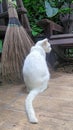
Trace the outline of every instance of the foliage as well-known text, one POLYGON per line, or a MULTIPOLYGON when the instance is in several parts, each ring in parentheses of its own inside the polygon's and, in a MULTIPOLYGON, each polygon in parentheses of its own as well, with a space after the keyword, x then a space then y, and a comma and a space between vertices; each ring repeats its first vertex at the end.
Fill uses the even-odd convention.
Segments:
MULTIPOLYGON (((73 2, 73 0, 68 0, 70 1, 64 0, 51 0, 53 1, 49 0, 45 0, 45 5, 47 17, 52 18, 55 16, 55 18, 57 18, 57 16, 59 16, 61 14, 65 15, 63 14, 69 14, 73 12, 73 8, 72 10, 71 5, 73 2)), ((58 19, 56 19, 56 20, 57 20, 58 19)))
POLYGON ((16 0, 12 0, 12 2, 15 7, 16 9, 17 7, 17 5, 16 0))
POLYGON ((0 40, 0 52, 2 52, 2 40, 0 40))
POLYGON ((45 12, 44 3, 42 0, 35 0, 37 1, 33 0, 32 1, 30 0, 23 0, 24 6, 27 8, 28 12, 28 16, 31 23, 34 22, 36 22, 41 19, 45 16, 45 12), (33 19, 33 20, 32 21, 32 19, 33 19))
POLYGON ((27 9, 28 13, 27 14, 29 19, 30 25, 32 29, 32 34, 35 35, 39 34, 42 30, 37 26, 37 22, 45 17, 45 8, 44 1, 40 0, 23 0, 24 7, 27 9))
POLYGON ((41 33, 43 29, 37 26, 38 25, 33 25, 32 28, 32 35, 35 36, 41 33))
POLYGON ((32 28, 32 32, 34 36, 35 35, 39 34, 42 30, 37 26, 37 22, 42 19, 44 18, 48 18, 55 21, 55 22, 60 23, 59 14, 63 14, 72 12, 72 9, 70 9, 70 4, 73 3, 73 0, 23 0, 23 3, 28 12, 28 16, 31 28, 32 28), (68 7, 62 8, 65 3, 67 3, 68 7))
POLYGON ((46 0, 45 1, 45 8, 47 16, 50 18, 54 16, 58 13, 58 8, 51 7, 50 3, 46 0))
POLYGON ((72 58, 73 58, 73 48, 69 48, 71 49, 67 48, 65 54, 66 52, 66 57, 69 58, 67 57, 72 58))
POLYGON ((3 0, 0 0, 0 4, 2 1, 3 0))
POLYGON ((48 0, 48 3, 49 1, 51 5, 58 8, 62 8, 61 7, 64 3, 71 4, 73 1, 73 0, 48 0))
POLYGON ((73 3, 73 0, 68 0, 70 1, 66 0, 51 0, 53 1, 49 0, 49 2, 53 9, 53 5, 55 8, 58 8, 58 13, 60 14, 61 13, 66 14, 71 12, 72 11, 70 7, 71 3, 73 3))

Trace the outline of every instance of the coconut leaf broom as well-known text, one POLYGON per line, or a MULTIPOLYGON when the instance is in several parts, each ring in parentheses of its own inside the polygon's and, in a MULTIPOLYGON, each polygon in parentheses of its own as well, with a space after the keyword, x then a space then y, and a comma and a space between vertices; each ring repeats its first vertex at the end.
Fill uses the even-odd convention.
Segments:
POLYGON ((27 54, 28 54, 31 47, 34 43, 33 42, 29 36, 26 31, 20 23, 19 19, 18 18, 17 12, 11 0, 8 0, 8 7, 9 21, 5 37, 3 46, 2 57, 2 71, 3 81, 10 82, 21 82, 23 81, 22 74, 22 70, 23 62, 27 54))

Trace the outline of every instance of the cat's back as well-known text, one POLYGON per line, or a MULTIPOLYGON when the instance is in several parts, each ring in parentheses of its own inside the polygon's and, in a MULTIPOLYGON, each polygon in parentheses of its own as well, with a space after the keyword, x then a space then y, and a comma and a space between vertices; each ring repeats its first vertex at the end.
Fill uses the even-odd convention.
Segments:
POLYGON ((23 69, 23 74, 24 80, 26 84, 26 86, 30 87, 30 85, 32 89, 35 85, 36 87, 38 83, 40 86, 42 83, 49 79, 49 75, 48 68, 46 63, 46 59, 45 59, 44 55, 42 55, 40 51, 36 49, 35 50, 30 52, 28 56, 26 58, 24 62, 23 69))
POLYGON ((26 69, 28 71, 34 69, 34 68, 37 69, 41 68, 41 64, 42 66, 43 67, 45 63, 45 59, 44 58, 40 53, 40 52, 35 50, 35 51, 30 52, 28 56, 26 58, 24 62, 23 70, 26 69))
POLYGON ((24 62, 23 71, 23 75, 30 78, 32 76, 33 79, 37 78, 35 77, 39 78, 46 75, 47 73, 48 75, 48 69, 45 58, 44 59, 43 55, 41 55, 38 51, 34 51, 30 53, 26 58, 24 62))

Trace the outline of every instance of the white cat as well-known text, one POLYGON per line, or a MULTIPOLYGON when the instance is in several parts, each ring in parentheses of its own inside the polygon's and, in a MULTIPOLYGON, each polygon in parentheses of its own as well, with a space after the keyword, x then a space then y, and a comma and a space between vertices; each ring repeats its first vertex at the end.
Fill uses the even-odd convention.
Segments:
POLYGON ((46 52, 50 53, 51 49, 50 42, 49 44, 47 37, 46 39, 39 41, 35 44, 36 45, 32 47, 30 52, 28 56, 26 58, 24 62, 23 69, 23 76, 27 89, 29 92, 28 96, 27 97, 25 102, 26 112, 30 122, 33 123, 38 123, 38 121, 35 114, 32 103, 33 99, 40 93, 44 91, 48 86, 48 82, 50 78, 50 74, 46 63, 46 52))

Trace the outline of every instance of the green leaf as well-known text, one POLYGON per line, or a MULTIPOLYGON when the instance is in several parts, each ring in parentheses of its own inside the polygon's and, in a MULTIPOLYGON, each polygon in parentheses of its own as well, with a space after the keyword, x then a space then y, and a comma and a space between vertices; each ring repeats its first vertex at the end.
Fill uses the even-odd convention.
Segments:
POLYGON ((2 52, 2 40, 0 40, 0 52, 2 52))
POLYGON ((55 8, 51 7, 50 3, 46 1, 45 2, 45 7, 47 16, 51 18, 51 17, 55 16, 58 12, 58 8, 55 8))
POLYGON ((34 36, 38 35, 38 32, 37 32, 33 30, 32 31, 32 35, 34 36))
POLYGON ((0 0, 0 4, 2 1, 3 0, 0 0))
POLYGON ((10 2, 14 5, 15 9, 17 6, 17 4, 16 0, 8 0, 8 2, 10 2))
POLYGON ((14 0, 13 3, 15 6, 16 8, 17 6, 16 0, 14 0))

